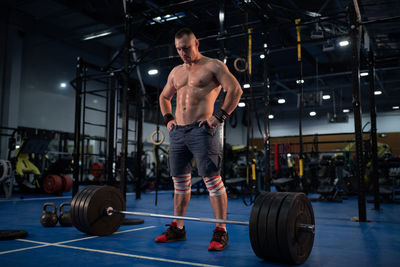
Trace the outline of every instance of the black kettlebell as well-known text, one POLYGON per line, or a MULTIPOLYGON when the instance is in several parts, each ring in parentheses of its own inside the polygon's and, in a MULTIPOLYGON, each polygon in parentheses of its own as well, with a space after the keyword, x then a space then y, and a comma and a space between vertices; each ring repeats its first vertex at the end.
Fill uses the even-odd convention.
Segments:
POLYGON ((72 204, 68 202, 64 202, 60 204, 60 214, 58 219, 61 226, 65 227, 69 227, 72 226, 72 223, 70 210, 66 211, 64 210, 64 206, 69 206, 72 204))
POLYGON ((58 220, 57 213, 57 205, 54 203, 52 203, 48 202, 50 203, 45 203, 43 206, 43 210, 42 215, 40 219, 41 224, 45 227, 52 227, 56 226, 58 220), (49 211, 46 209, 48 206, 52 206, 53 207, 53 211, 49 211))

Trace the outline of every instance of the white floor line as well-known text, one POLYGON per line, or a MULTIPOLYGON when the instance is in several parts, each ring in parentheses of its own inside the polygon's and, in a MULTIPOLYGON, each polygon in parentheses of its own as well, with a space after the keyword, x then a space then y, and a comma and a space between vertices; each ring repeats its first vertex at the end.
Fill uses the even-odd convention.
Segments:
MULTIPOLYGON (((42 245, 24 248, 12 250, 4 251, 0 252, 0 255, 17 252, 27 250, 39 248, 43 247, 52 246, 56 244, 61 244, 74 242, 84 240, 91 239, 99 237, 100 236, 91 236, 83 238, 82 238, 64 241, 59 242, 55 243, 48 243, 23 239, 15 239, 18 241, 33 243, 38 244, 42 244, 42 245)), ((113 233, 113 235, 115 234, 119 234, 129 232, 144 230, 156 227, 157 226, 146 226, 148 227, 144 227, 126 230, 113 233)))
MULTIPOLYGON (((154 228, 157 226, 146 226, 148 227, 144 227, 132 229, 121 231, 113 233, 113 235, 118 234, 124 233, 137 231, 142 230, 151 229, 149 228, 154 228)), ((80 241, 84 240, 91 239, 99 237, 100 236, 88 236, 90 237, 86 237, 77 239, 70 240, 54 243, 55 244, 63 244, 73 242, 80 241)))
POLYGON ((64 245, 57 243, 50 243, 35 241, 23 239, 19 239, 19 241, 40 244, 44 245, 60 247, 73 249, 99 253, 113 255, 128 257, 142 259, 157 261, 172 263, 178 264, 195 266, 212 267, 220 267, 216 265, 211 265, 199 263, 183 261, 169 259, 153 257, 139 255, 123 253, 111 251, 94 249, 72 246, 64 245))
POLYGON ((30 247, 18 249, 11 250, 5 251, 0 252, 0 255, 11 253, 23 251, 33 249, 44 247, 51 246, 50 244, 44 244, 46 245, 42 245, 30 247))
POLYGON ((72 199, 72 196, 62 196, 58 197, 50 197, 34 198, 27 198, 19 199, 21 198, 11 199, 6 199, 0 200, 0 202, 6 202, 23 201, 27 201, 44 200, 49 200, 66 199, 72 199))

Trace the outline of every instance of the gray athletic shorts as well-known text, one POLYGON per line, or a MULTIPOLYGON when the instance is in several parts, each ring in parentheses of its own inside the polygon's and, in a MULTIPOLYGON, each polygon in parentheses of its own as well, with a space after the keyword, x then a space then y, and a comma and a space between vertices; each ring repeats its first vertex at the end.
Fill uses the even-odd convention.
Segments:
POLYGON ((197 166, 199 176, 205 176, 207 177, 219 175, 221 166, 222 156, 222 146, 216 133, 217 129, 212 129, 205 123, 199 128, 199 121, 192 124, 183 126, 177 124, 170 132, 170 147, 168 156, 170 175, 175 176, 191 173, 193 160, 196 160, 196 168, 197 166))

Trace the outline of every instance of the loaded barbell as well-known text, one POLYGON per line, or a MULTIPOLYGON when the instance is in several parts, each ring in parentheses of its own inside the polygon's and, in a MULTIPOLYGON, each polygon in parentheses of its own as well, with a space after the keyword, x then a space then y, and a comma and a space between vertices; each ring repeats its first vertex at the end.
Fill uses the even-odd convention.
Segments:
POLYGON ((271 261, 295 264, 301 264, 305 262, 311 252, 314 240, 315 230, 315 221, 311 203, 305 194, 301 193, 266 192, 258 196, 252 208, 249 221, 224 220, 209 218, 201 218, 159 214, 125 211, 126 205, 123 196, 116 188, 108 186, 87 186, 77 193, 72 200, 70 209, 72 224, 79 230, 90 235, 104 236, 109 235, 118 230, 126 215, 146 216, 160 218, 165 218, 203 222, 232 224, 249 226, 249 235, 252 248, 258 257, 271 261))

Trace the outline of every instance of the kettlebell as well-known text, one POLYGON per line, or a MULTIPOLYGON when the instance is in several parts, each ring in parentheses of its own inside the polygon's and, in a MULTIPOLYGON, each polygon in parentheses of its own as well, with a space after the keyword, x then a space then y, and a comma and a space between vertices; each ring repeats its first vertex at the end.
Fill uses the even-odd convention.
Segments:
POLYGON ((66 211, 64 208, 65 206, 69 206, 72 204, 68 202, 64 202, 60 204, 60 214, 58 219, 61 226, 65 227, 69 227, 72 226, 72 223, 70 210, 66 211))
POLYGON ((57 223, 58 219, 57 214, 57 205, 54 203, 52 203, 48 202, 50 203, 45 203, 43 206, 43 210, 42 215, 40 219, 41 224, 45 227, 55 227, 57 223), (52 206, 53 208, 53 210, 52 211, 48 211, 47 208, 48 206, 52 206))

